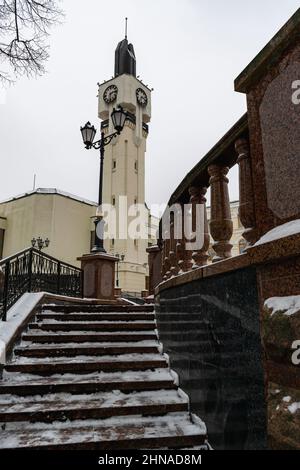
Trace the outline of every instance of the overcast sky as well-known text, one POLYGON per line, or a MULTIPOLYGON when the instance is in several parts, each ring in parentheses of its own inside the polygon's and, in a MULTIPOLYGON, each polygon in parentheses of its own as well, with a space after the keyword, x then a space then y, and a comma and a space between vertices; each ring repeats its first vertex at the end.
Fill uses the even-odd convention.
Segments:
MULTIPOLYGON (((92 200, 97 200, 99 166, 97 152, 83 149, 79 127, 88 120, 99 125, 97 114, 97 83, 112 77, 114 70, 114 52, 118 42, 124 37, 124 17, 129 16, 128 39, 134 45, 137 61, 137 73, 148 86, 154 88, 152 96, 152 117, 146 155, 146 200, 148 204, 166 202, 184 176, 222 136, 246 110, 245 96, 233 91, 233 82, 236 77, 295 11, 299 6, 299 0, 255 0, 244 2, 233 0, 117 0, 111 2, 101 0, 62 0, 66 20, 51 31, 51 57, 47 64, 47 74, 36 79, 22 78, 1 97, 0 112, 0 200, 32 189, 34 172, 37 174, 37 187, 58 188, 92 200)), ((238 196, 235 175, 231 174, 230 197, 235 200, 238 196)))

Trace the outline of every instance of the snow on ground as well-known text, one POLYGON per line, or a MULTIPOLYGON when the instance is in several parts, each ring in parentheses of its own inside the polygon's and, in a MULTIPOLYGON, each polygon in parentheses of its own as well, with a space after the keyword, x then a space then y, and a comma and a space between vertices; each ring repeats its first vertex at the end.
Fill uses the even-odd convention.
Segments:
POLYGON ((98 357, 94 355, 91 356, 87 355, 78 355, 74 357, 64 356, 39 358, 41 357, 25 357, 19 356, 13 359, 9 364, 38 364, 49 363, 53 364, 66 363, 98 363, 101 365, 102 362, 128 362, 126 361, 134 362, 155 361, 164 359, 168 359, 159 353, 147 353, 143 354, 135 353, 129 353, 131 354, 113 355, 102 355, 98 357))
POLYGON ((11 405, 10 412, 15 412, 24 410, 24 405, 26 405, 26 410, 33 411, 42 408, 44 409, 46 404, 50 410, 53 404, 62 408, 68 408, 68 403, 71 409, 77 402, 78 406, 88 405, 92 402, 93 406, 109 407, 124 406, 137 406, 146 403, 152 404, 179 403, 188 403, 188 396, 181 390, 164 390, 130 392, 130 394, 115 390, 108 392, 99 392, 88 394, 52 393, 54 394, 22 396, 6 394, 0 395, 0 410, 3 405, 11 405))
MULTIPOLYGON (((71 429, 78 428, 82 429, 87 428, 108 428, 112 429, 117 426, 127 426, 129 427, 142 424, 146 426, 151 423, 155 423, 153 431, 155 436, 155 426, 166 423, 170 430, 179 426, 183 429, 186 435, 192 435, 201 433, 206 435, 206 427, 203 421, 199 418, 192 414, 192 419, 196 421, 196 422, 191 421, 190 416, 187 412, 171 412, 164 416, 153 416, 129 415, 113 417, 101 420, 97 419, 74 420, 58 421, 54 421, 50 427, 53 431, 61 429, 71 429)), ((36 423, 18 422, 6 423, 6 430, 14 430, 16 431, 28 429, 33 430, 41 430, 43 435, 49 430, 49 423, 35 422, 36 423)), ((167 426, 165 430, 167 431, 167 426)))
POLYGON ((271 316, 279 312, 283 313, 285 315, 290 316, 300 311, 300 295, 296 296, 276 297, 270 298, 266 300, 264 304, 265 308, 272 310, 271 316))
POLYGON ((116 348, 139 347, 144 346, 153 347, 157 347, 159 350, 160 344, 157 340, 153 340, 144 340, 133 342, 85 342, 75 343, 69 342, 61 343, 63 342, 56 343, 52 342, 46 343, 40 343, 37 341, 33 342, 27 341, 21 341, 20 346, 25 349, 35 350, 38 349, 77 349, 82 347, 89 348, 104 348, 111 347, 116 348))
POLYGON ((19 329, 26 320, 32 311, 40 301, 45 293, 42 292, 38 293, 25 293, 13 306, 7 313, 7 321, 0 321, 0 363, 3 364, 6 362, 6 351, 7 347, 19 329))
POLYGON ((261 237, 255 244, 254 246, 256 246, 276 240, 289 236, 300 233, 300 219, 297 219, 274 228, 261 237))
POLYGON ((166 368, 158 368, 158 369, 143 371, 130 371, 110 372, 98 371, 86 374, 67 373, 63 374, 53 374, 45 379, 45 377, 41 377, 36 374, 31 374, 15 372, 8 372, 4 370, 3 375, 3 384, 10 383, 41 383, 39 384, 48 383, 62 383, 66 382, 71 383, 92 381, 95 382, 118 381, 129 382, 144 381, 142 382, 153 381, 163 381, 174 380, 178 377, 176 373, 166 368))

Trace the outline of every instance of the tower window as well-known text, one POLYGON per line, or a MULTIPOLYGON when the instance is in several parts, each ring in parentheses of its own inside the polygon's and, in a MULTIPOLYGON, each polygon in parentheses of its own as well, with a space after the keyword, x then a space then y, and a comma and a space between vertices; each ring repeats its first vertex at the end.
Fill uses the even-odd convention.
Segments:
POLYGON ((115 206, 116 200, 114 195, 112 198, 112 205, 115 206))
POLYGON ((134 200, 134 205, 137 205, 137 197, 135 197, 134 200))
POLYGON ((137 173, 138 170, 138 163, 136 159, 134 163, 134 168, 137 173))
POLYGON ((112 169, 115 170, 116 168, 116 160, 114 160, 116 159, 112 160, 112 169))

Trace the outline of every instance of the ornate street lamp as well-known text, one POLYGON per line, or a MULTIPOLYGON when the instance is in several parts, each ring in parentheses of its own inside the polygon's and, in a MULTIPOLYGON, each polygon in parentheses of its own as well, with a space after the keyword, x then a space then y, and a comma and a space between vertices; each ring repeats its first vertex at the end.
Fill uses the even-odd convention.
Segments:
POLYGON ((37 239, 35 238, 32 239, 31 242, 33 248, 37 247, 40 251, 44 248, 49 246, 50 242, 51 241, 47 238, 44 240, 39 236, 37 239))
POLYGON ((101 132, 101 139, 95 142, 94 141, 96 133, 95 127, 88 121, 84 126, 80 128, 84 144, 86 149, 94 148, 95 149, 100 150, 100 169, 99 188, 98 205, 100 208, 100 213, 96 215, 94 223, 95 223, 95 244, 91 251, 94 252, 100 252, 105 253, 106 251, 103 246, 104 224, 102 218, 103 216, 101 212, 103 183, 103 169, 105 146, 109 144, 115 136, 119 135, 122 131, 126 120, 127 114, 120 105, 119 107, 113 109, 111 116, 112 122, 116 132, 109 135, 105 136, 104 132, 101 132), (100 238, 98 237, 97 230, 99 222, 101 223, 100 238))

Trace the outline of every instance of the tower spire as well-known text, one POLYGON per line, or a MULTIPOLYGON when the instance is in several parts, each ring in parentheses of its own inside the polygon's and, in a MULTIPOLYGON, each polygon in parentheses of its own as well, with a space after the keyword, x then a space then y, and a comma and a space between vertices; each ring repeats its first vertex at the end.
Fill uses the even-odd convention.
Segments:
POLYGON ((115 76, 121 75, 125 73, 131 75, 136 76, 136 60, 133 45, 128 43, 127 36, 128 23, 128 19, 126 16, 125 21, 125 37, 118 45, 115 52, 115 76))

